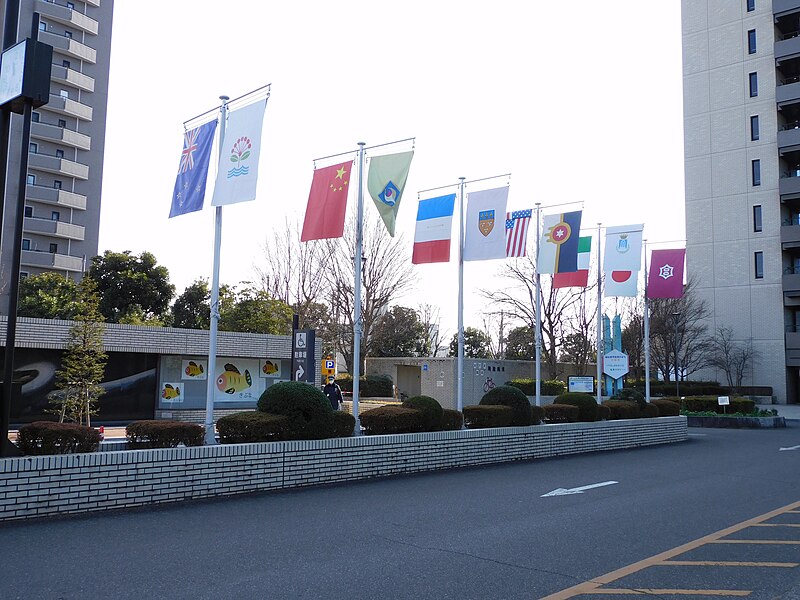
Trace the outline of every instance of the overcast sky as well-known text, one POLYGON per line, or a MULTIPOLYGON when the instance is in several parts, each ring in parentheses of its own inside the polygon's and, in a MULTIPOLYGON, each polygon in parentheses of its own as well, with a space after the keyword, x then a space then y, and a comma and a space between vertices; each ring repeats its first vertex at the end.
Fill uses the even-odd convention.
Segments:
MULTIPOLYGON (((652 242, 684 239, 680 3, 633 0, 557 2, 424 2, 386 3, 373 1, 304 2, 140 0, 115 2, 99 251, 151 251, 168 270, 178 293, 198 277, 212 278, 213 216, 210 199, 216 167, 212 163, 206 207, 202 212, 167 219, 182 144, 183 121, 218 105, 220 94, 236 97, 270 82, 273 90, 265 114, 257 200, 223 208, 221 282, 232 285, 255 278, 266 238, 287 219, 303 220, 315 158, 354 149, 361 140, 372 145, 415 136, 415 153, 396 228, 412 249, 418 190, 511 172, 508 210, 582 200, 584 228, 645 222, 645 237, 652 242)), ((417 294, 398 302, 416 308, 420 292, 442 308, 444 326, 452 335, 456 324, 457 261, 447 264, 418 266, 417 294)), ((504 261, 465 264, 465 326, 479 326, 483 304, 474 289, 502 285, 495 277, 504 261)), ((368 197, 365 210, 376 211, 368 197)))

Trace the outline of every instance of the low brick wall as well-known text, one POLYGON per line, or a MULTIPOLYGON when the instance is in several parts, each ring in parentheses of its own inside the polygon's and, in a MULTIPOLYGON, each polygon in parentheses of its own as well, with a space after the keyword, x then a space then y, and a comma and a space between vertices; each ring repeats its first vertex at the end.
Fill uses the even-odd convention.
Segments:
POLYGON ((305 441, 233 445, 0 459, 0 521, 137 506, 251 492, 346 482, 378 477, 598 451, 616 450, 688 440, 686 417, 662 418, 457 431, 305 441))

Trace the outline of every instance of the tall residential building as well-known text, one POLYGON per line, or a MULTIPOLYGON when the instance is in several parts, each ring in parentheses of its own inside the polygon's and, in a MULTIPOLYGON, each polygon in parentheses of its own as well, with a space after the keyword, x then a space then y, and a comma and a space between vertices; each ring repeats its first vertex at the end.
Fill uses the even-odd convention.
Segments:
MULTIPOLYGON (((752 343, 757 356, 745 375, 745 385, 771 385, 777 402, 798 402, 800 366, 800 159, 800 0, 682 0, 685 185, 688 272, 694 276, 698 293, 710 307, 709 331, 729 328, 739 344, 752 343)), ((722 372, 706 372, 707 376, 725 381, 722 372)))
MULTIPOLYGON (((29 148, 25 209, 21 259, 21 276, 52 271, 69 278, 79 278, 92 257, 97 255, 107 106, 113 0, 21 0, 18 34, 20 40, 30 36, 34 12, 39 12, 38 40, 54 47, 49 103, 33 111, 29 148)), ((9 159, 9 176, 3 220, 0 277, 0 314, 6 314, 8 307, 7 295, 18 187, 16 174, 19 168, 22 121, 21 116, 13 115, 9 159)))

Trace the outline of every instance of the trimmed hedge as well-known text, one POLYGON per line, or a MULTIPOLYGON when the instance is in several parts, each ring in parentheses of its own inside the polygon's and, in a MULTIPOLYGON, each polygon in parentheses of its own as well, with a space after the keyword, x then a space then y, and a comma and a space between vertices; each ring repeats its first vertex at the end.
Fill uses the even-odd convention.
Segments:
POLYGON ((598 407, 598 420, 610 420, 611 413, 608 407, 601 403, 598 407))
POLYGON ((543 406, 546 422, 551 423, 573 423, 578 421, 579 415, 579 409, 577 406, 564 404, 554 404, 543 406))
POLYGON ((461 430, 464 426, 464 417, 462 413, 456 410, 444 409, 443 410, 441 425, 441 430, 446 431, 461 430))
MULTIPOLYGON (((567 386, 564 382, 557 380, 546 380, 541 382, 541 394, 545 396, 556 396, 566 391, 567 386)), ((503 385, 519 388, 527 396, 535 396, 536 380, 531 378, 518 378, 507 382, 503 385)))
POLYGON ((531 405, 531 425, 537 425, 543 422, 545 413, 543 407, 539 406, 531 405))
POLYGON ((402 406, 418 410, 423 414, 425 422, 425 431, 434 431, 441 428, 443 416, 443 409, 439 402, 433 398, 428 396, 414 396, 403 401, 402 406))
POLYGON ((554 403, 557 404, 565 404, 577 406, 579 410, 578 421, 583 422, 593 422, 599 420, 599 414, 598 405, 594 397, 586 393, 572 392, 567 392, 556 397, 554 403))
POLYGON ((705 411, 716 412, 720 414, 739 412, 745 414, 753 413, 755 410, 755 401, 748 399, 736 397, 730 399, 730 405, 724 407, 718 405, 718 398, 715 396, 688 396, 682 399, 681 406, 682 409, 690 412, 703 412, 705 411))
POLYGON ((26 455, 45 455, 94 452, 99 448, 102 437, 99 431, 91 427, 70 423, 61 423, 46 421, 38 421, 23 426, 18 430, 17 447, 26 455))
POLYGON ((622 388, 611 400, 626 401, 630 401, 638 403, 639 407, 643 407, 644 403, 646 402, 644 394, 634 388, 622 388))
POLYGON ((128 447, 132 449, 161 448, 173 448, 182 443, 186 446, 202 446, 204 442, 205 427, 197 424, 178 421, 162 420, 142 420, 133 422, 126 426, 126 435, 128 447))
MULTIPOLYGON (((387 376, 368 375, 370 376, 360 376, 359 381, 360 397, 379 397, 384 398, 393 397, 394 393, 394 388, 392 379, 387 376)), ((336 378, 336 382, 344 392, 352 394, 353 388, 353 379, 351 375, 347 374, 343 374, 336 378)))
POLYGON ((602 404, 609 412, 607 419, 610 420, 633 419, 640 418, 641 414, 641 410, 639 406, 636 402, 625 400, 608 400, 602 404))
POLYGON ((659 416, 679 416, 680 412, 680 407, 679 403, 666 399, 651 399, 651 404, 658 407, 659 411, 659 416))
POLYGON ((504 427, 512 426, 514 419, 514 411, 510 406, 499 405, 488 405, 468 406, 463 409, 464 423, 468 429, 474 429, 504 427))
POLYGON ((652 403, 646 403, 642 409, 641 407, 640 418, 656 418, 661 416, 660 410, 658 406, 652 403))
POLYGON ((425 417, 421 411, 407 407, 392 405, 387 405, 366 411, 360 415, 360 421, 367 435, 406 433, 415 433, 425 431, 425 417))
POLYGON ((479 403, 480 406, 493 405, 501 405, 510 407, 513 411, 512 426, 527 426, 531 424, 531 406, 525 394, 518 387, 507 386, 503 385, 492 389, 482 397, 479 403))
POLYGON ((333 411, 333 437, 339 438, 350 437, 353 435, 355 427, 355 418, 352 414, 342 411, 333 411))
MULTIPOLYGON (((727 395, 726 387, 715 381, 681 381, 679 384, 680 393, 684 395, 727 395)), ((671 396, 675 394, 676 386, 675 381, 667 382, 656 380, 651 380, 650 385, 651 396, 671 396)), ((645 390, 645 380, 628 380, 628 385, 634 387, 639 391, 644 394, 645 390)))
POLYGON ((290 421, 288 416, 271 414, 257 411, 246 411, 223 416, 216 423, 220 438, 220 443, 224 444, 243 443, 253 443, 271 441, 279 441, 283 439, 289 426, 290 421))
POLYGON ((333 410, 329 401, 323 392, 314 386, 300 382, 282 382, 273 385, 264 391, 258 401, 257 406, 259 411, 289 417, 290 422, 286 431, 287 439, 325 439, 333 436, 334 423, 333 410))

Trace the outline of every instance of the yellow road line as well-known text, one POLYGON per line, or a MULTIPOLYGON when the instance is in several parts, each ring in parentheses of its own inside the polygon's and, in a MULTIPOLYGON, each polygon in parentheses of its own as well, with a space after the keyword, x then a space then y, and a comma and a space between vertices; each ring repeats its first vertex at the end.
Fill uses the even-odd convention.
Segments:
POLYGON ((615 588, 603 588, 586 592, 586 594, 621 595, 679 595, 702 596, 732 596, 741 597, 750 595, 753 592, 749 590, 704 590, 639 588, 635 589, 615 588))
POLYGON ((755 524, 763 522, 790 511, 800 509, 800 501, 791 504, 729 527, 637 562, 547 596, 540 600, 565 600, 583 594, 591 593, 601 586, 610 583, 656 564, 695 549, 713 541, 729 536, 755 524))
POLYGON ((707 543, 712 544, 776 544, 795 545, 800 544, 800 541, 788 540, 754 540, 732 539, 724 539, 722 540, 714 540, 707 543))
POLYGON ((749 567, 764 567, 787 568, 792 568, 800 566, 800 563, 768 562, 731 561, 702 561, 680 560, 668 560, 655 563, 658 566, 726 566, 749 567))
POLYGON ((800 524, 794 524, 774 523, 760 523, 752 525, 755 527, 800 527, 800 524))

